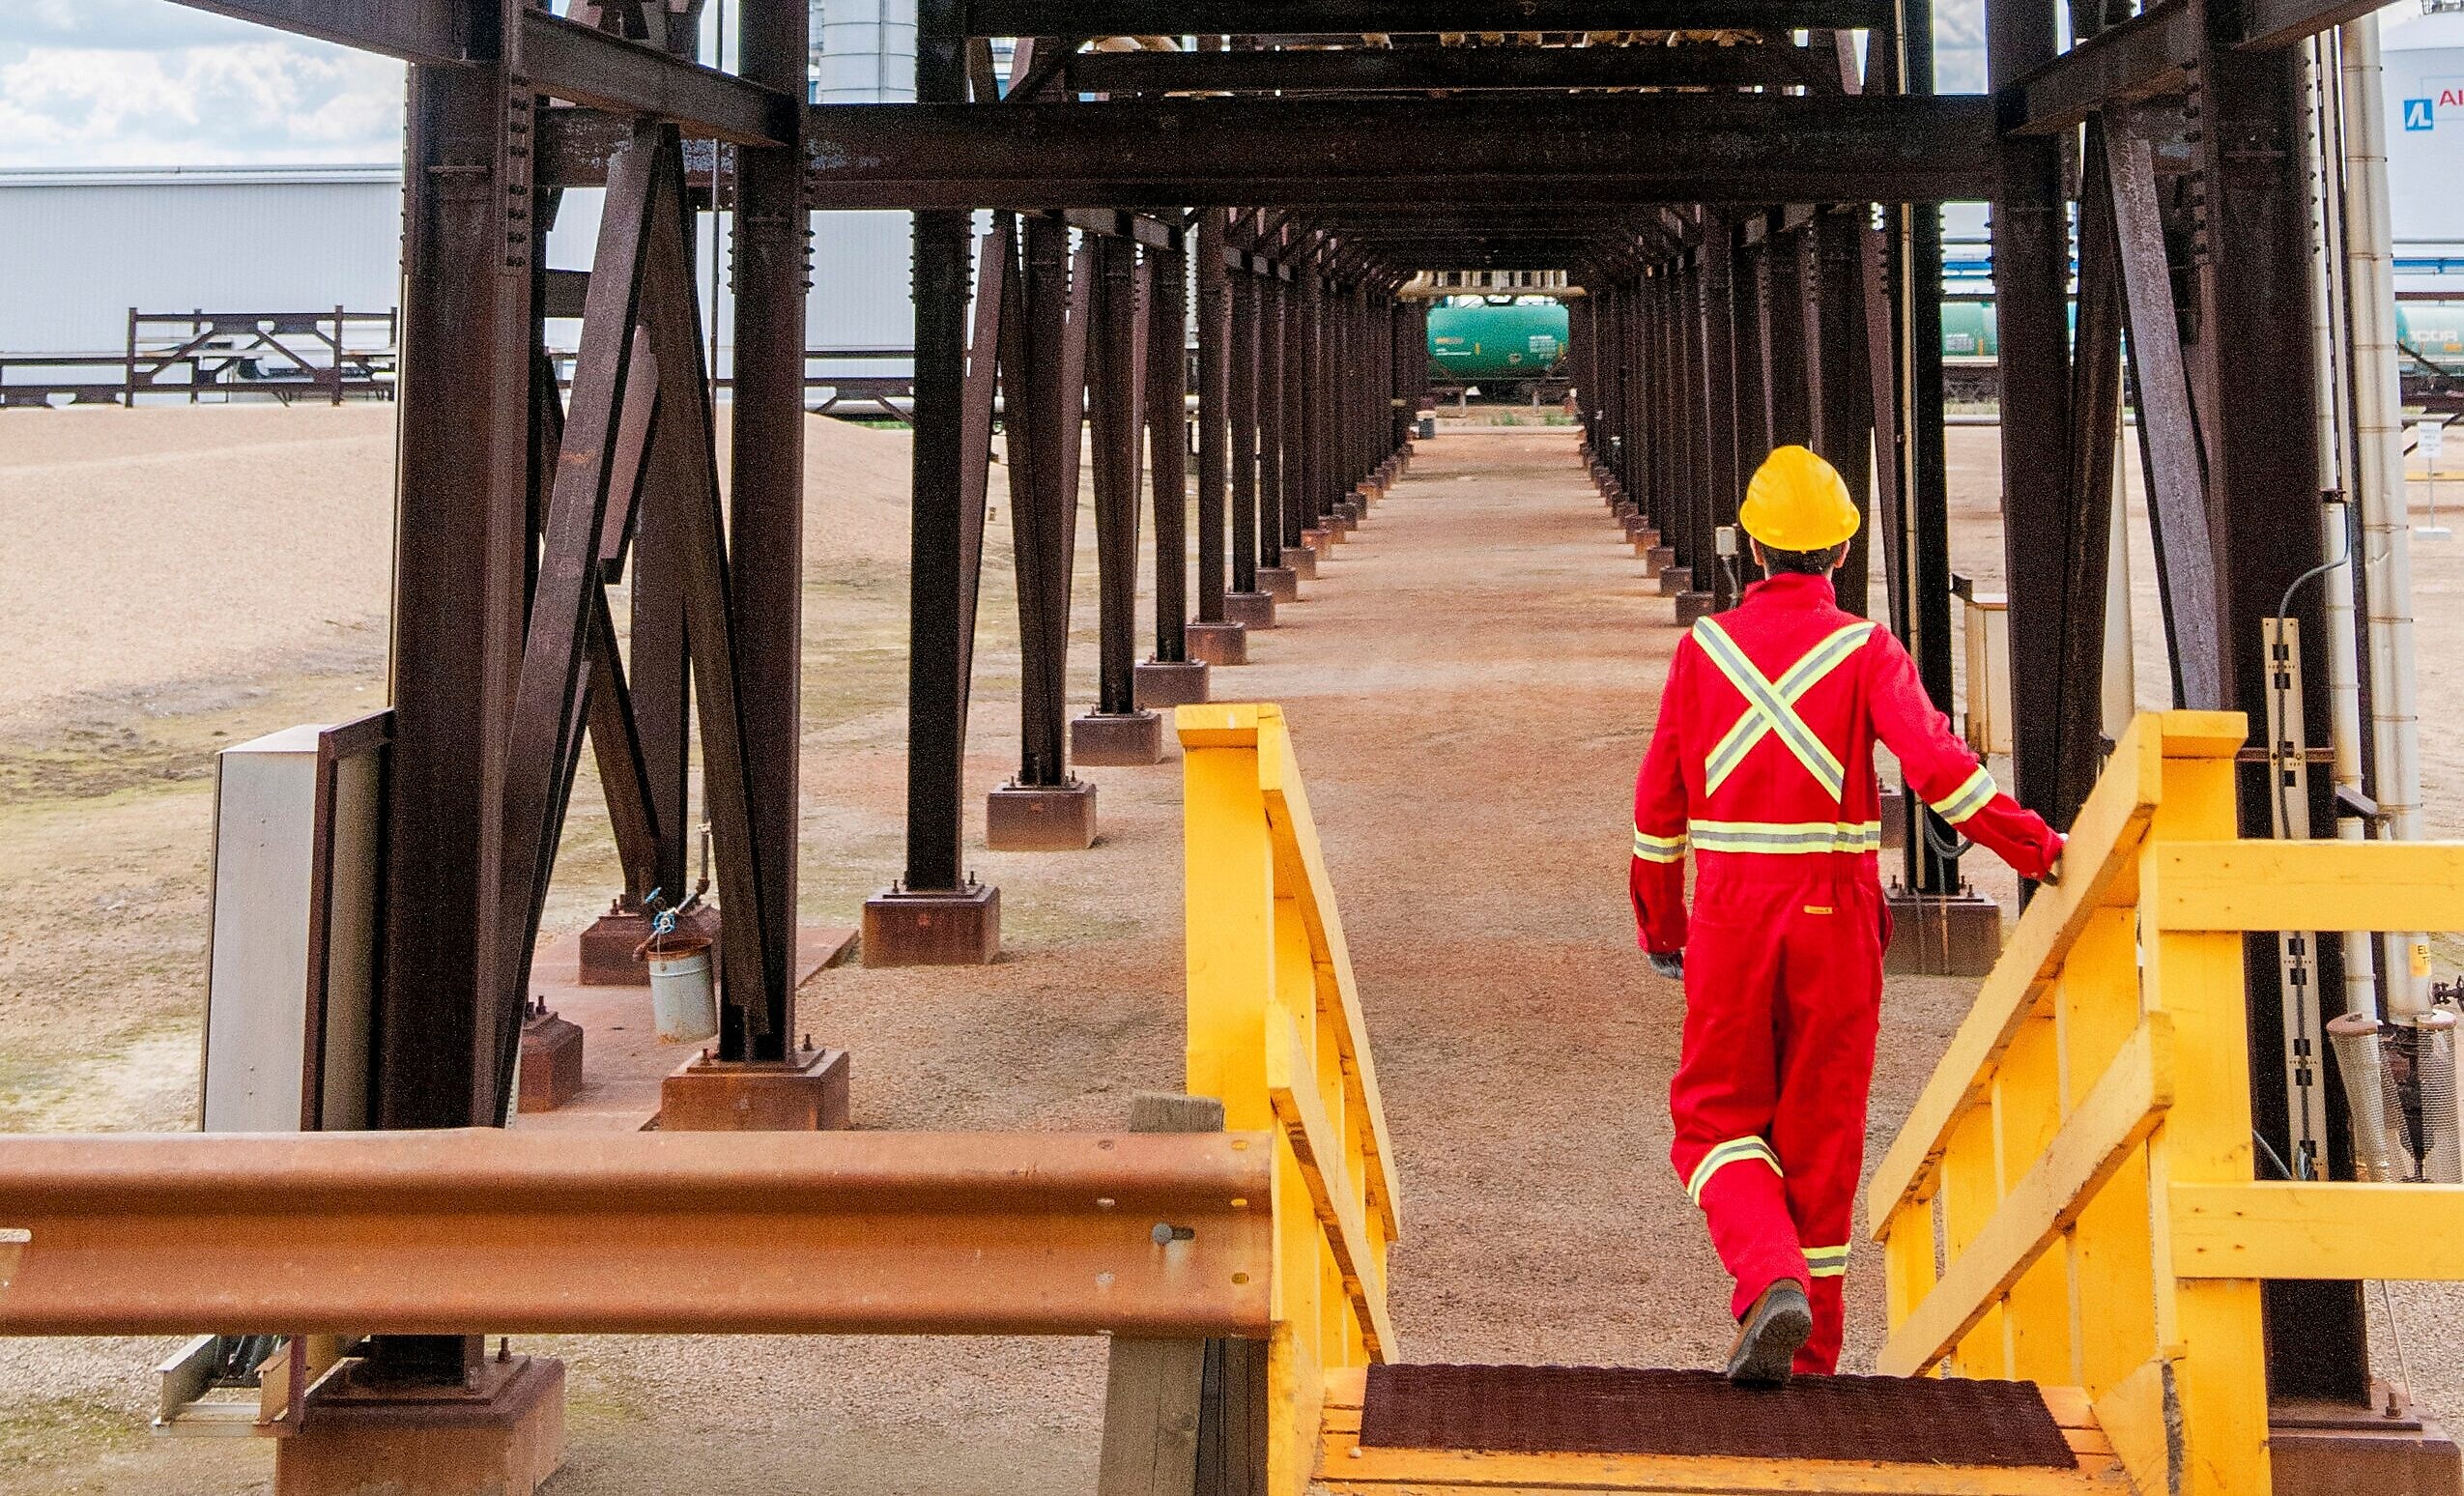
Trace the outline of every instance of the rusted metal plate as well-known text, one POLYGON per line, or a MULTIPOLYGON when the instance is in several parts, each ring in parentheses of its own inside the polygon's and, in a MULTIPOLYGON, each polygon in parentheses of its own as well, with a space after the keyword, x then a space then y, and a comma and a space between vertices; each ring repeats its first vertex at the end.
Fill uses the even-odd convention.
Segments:
POLYGON ((1778 1390, 1740 1390, 1709 1371, 1517 1366, 1379 1366, 1368 1367, 1360 1439, 1361 1447, 1454 1449, 1540 1453, 1618 1453, 1847 1460, 1996 1467, 2076 1468, 2076 1457, 2034 1383, 1845 1376, 1800 1378, 1778 1390))
POLYGON ((0 1138, 0 1228, 29 1233, 14 1279, 0 1295, 0 1335, 113 1335, 218 1332, 343 1333, 851 1333, 1266 1335, 1272 1226, 1267 1135, 987 1134, 577 1135, 467 1131, 280 1136, 179 1135, 0 1138))

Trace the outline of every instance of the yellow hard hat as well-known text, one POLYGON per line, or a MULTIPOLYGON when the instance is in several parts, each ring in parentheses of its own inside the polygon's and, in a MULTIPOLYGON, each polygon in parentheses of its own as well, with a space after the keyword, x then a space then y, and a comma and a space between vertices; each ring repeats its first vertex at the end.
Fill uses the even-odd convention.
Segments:
POLYGON ((1775 448, 1753 475, 1739 513, 1739 522, 1748 534, 1769 548, 1794 552, 1815 552, 1836 546, 1849 539, 1858 530, 1861 516, 1840 474, 1830 463, 1803 446, 1790 445, 1775 448))

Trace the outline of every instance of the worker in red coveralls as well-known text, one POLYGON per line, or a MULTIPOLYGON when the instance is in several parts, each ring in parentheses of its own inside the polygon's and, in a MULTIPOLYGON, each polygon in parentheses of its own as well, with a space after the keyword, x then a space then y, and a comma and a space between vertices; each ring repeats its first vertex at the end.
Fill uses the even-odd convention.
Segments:
POLYGON ((1793 1372, 1833 1373, 1842 1344, 1842 1280, 1849 1251, 1852 1196, 1859 1177, 1889 923, 1877 870, 1880 834, 1874 743, 1890 747, 1910 789, 1959 830, 2034 879, 2051 876, 2063 840, 2004 794, 1927 697, 1908 653, 1888 631, 1838 608, 1830 581, 1861 518, 1838 472, 1810 449, 1779 447, 1754 475, 1738 517, 1765 574, 1732 611, 1700 620, 1675 652, 1653 737, 1636 783, 1630 891, 1644 947, 1655 971, 1684 981, 1686 1010, 1680 1062, 1671 1087, 1674 1165, 1735 1283, 1730 1309, 1740 1325, 1726 1369, 1738 1385, 1780 1385, 1793 1372), (1690 844, 1698 865, 1691 922, 1685 903, 1683 859, 1690 844))

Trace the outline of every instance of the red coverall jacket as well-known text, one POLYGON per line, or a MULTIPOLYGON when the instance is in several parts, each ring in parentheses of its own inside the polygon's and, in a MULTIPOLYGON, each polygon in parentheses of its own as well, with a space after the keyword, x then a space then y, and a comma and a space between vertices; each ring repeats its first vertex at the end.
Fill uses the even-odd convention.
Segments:
POLYGON ((1642 944, 1654 954, 1686 950, 1686 1020, 1680 1065, 1672 1085, 1673 1165, 1706 1216, 1715 1247, 1736 1282, 1733 1313, 1781 1277, 1807 1283, 1817 1321, 1797 1369, 1834 1370, 1841 1334, 1840 1276, 1846 1268, 1878 1014, 1887 926, 1876 863, 1881 840, 1873 744, 1889 745, 1910 789, 1961 831, 2032 877, 2043 877, 2061 849, 2061 838, 2004 794, 1925 695, 1910 657, 1887 630, 1838 609, 1828 578, 1783 574, 1751 586, 1736 609, 1701 621, 1676 649, 1636 791, 1630 889, 1642 944), (1686 911, 1683 861, 1690 845, 1697 862, 1694 912, 1686 911))

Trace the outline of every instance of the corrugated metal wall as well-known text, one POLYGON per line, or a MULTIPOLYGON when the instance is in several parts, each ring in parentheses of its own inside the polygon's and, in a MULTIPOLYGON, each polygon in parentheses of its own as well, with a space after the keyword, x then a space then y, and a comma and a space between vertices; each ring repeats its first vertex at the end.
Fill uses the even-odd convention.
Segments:
POLYGON ((343 304, 356 311, 385 311, 397 303, 401 196, 398 168, 344 171, 328 168, 290 172, 103 173, 15 171, 0 176, 0 351, 23 353, 116 351, 125 345, 127 310, 314 310, 343 304))
MULTIPOLYGON (((397 305, 402 205, 398 168, 223 172, 0 172, 0 353, 116 352, 125 345, 127 310, 302 311, 343 304, 353 311, 383 311, 397 305)), ((899 212, 833 212, 815 215, 814 286, 808 306, 808 341, 814 349, 905 348, 911 343, 909 215, 899 212)), ((587 268, 597 229, 599 192, 570 192, 547 249, 550 265, 587 268)), ((732 301, 721 274, 717 311, 723 372, 731 331, 732 301)), ((708 326, 708 217, 697 226, 708 326)), ((577 331, 570 324, 551 327, 551 339, 569 347, 577 331)), ((835 372, 904 372, 852 365, 835 372)))

